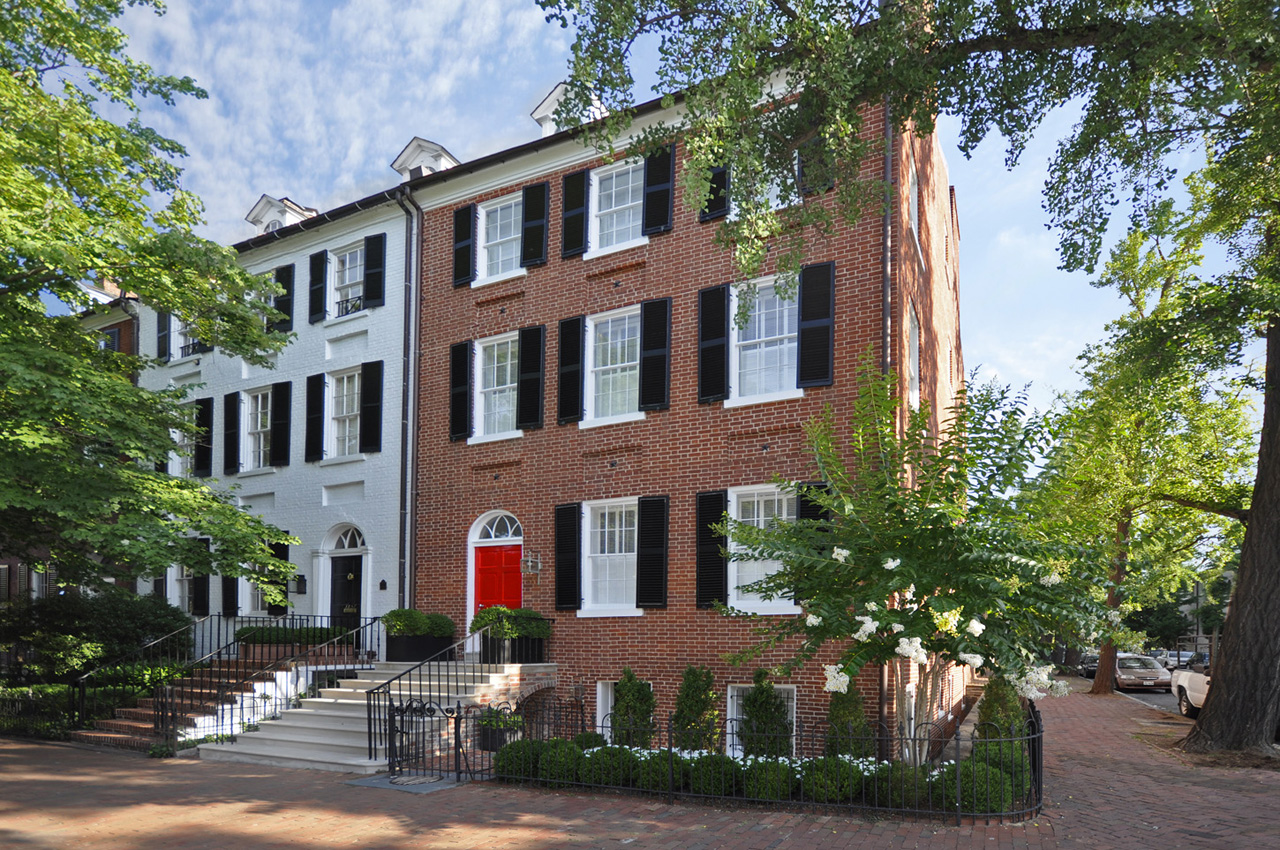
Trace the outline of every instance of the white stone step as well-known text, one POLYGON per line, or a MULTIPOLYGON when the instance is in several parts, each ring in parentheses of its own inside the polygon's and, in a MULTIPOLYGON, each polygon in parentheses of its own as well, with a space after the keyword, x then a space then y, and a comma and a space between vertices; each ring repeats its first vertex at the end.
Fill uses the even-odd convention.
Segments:
POLYGON ((250 742, 238 743, 230 745, 201 745, 199 749, 202 760, 257 764, 278 767, 310 769, 363 774, 374 774, 387 770, 386 760, 373 761, 365 757, 347 757, 335 754, 328 749, 299 747, 286 750, 278 747, 264 746, 250 742))

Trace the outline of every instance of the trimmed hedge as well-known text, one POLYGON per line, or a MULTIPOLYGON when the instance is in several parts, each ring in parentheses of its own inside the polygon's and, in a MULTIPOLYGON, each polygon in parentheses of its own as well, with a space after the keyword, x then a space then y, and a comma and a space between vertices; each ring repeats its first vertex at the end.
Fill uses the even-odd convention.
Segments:
POLYGON ((692 793, 707 796, 735 796, 742 786, 742 767, 739 762, 725 754, 709 753, 696 758, 691 762, 689 778, 689 788, 692 793))
POLYGON ((645 790, 664 793, 688 789, 690 783, 691 761, 673 752, 669 757, 667 750, 657 750, 640 761, 637 786, 645 790))
POLYGON ((856 765, 845 759, 832 756, 807 761, 802 770, 801 783, 802 792, 805 799, 819 803, 842 804, 851 804, 861 799, 863 773, 856 765))
POLYGON ((544 741, 530 739, 522 739, 505 744, 494 756, 493 762, 494 772, 497 777, 513 781, 532 780, 538 777, 540 757, 544 747, 544 741))
POLYGON ((539 758, 538 769, 538 779, 546 783, 551 787, 564 787, 579 782, 584 759, 583 751, 573 742, 562 739, 554 739, 546 742, 539 758))
POLYGON ((786 761, 757 760, 747 766, 743 772, 743 790, 746 797, 753 799, 781 801, 790 799, 797 784, 796 770, 786 761))
POLYGON ((619 746, 605 746, 586 752, 580 769, 580 781, 587 784, 611 787, 632 787, 636 785, 639 772, 640 759, 634 752, 627 748, 619 746))
POLYGON ((572 740, 577 745, 584 751, 600 747, 606 746, 608 742, 604 735, 598 732, 588 731, 577 734, 572 740))

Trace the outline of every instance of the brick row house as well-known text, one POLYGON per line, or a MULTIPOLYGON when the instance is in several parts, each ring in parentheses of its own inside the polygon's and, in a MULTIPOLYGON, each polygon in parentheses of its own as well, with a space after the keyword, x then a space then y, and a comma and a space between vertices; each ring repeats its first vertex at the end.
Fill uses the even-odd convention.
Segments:
MULTIPOLYGON (((763 617, 797 616, 801 610, 789 600, 762 600, 738 589, 777 565, 728 561, 712 527, 726 513, 749 523, 792 518, 806 509, 771 483, 776 475, 807 481, 815 476, 802 426, 829 406, 840 415, 856 394, 855 372, 868 353, 900 373, 904 398, 949 409, 963 375, 958 319, 957 214, 937 140, 895 136, 892 159, 896 200, 886 222, 875 216, 810 240, 794 301, 776 296, 772 266, 764 267, 747 326, 736 327, 737 291, 730 255, 712 243, 716 227, 733 205, 723 200, 696 211, 678 197, 684 154, 680 141, 646 159, 610 161, 563 131, 410 184, 423 204, 412 585, 415 606, 466 621, 484 605, 526 606, 555 619, 552 644, 561 696, 580 696, 599 720, 611 710, 614 684, 627 666, 655 687, 659 717, 672 710, 682 671, 688 663, 710 665, 730 719, 751 680, 751 669, 730 667, 722 657, 751 643, 753 623, 714 611, 717 601, 763 617)), ((827 710, 820 663, 779 684, 798 718, 820 720, 827 710)), ((656 104, 640 110, 637 131, 662 116, 656 104)), ((871 107, 867 133, 883 132, 882 110, 871 107)), ((956 673, 946 699, 958 701, 965 673, 956 673)), ((859 684, 875 703, 874 671, 859 684)), ((732 174, 717 174, 714 183, 732 191, 732 174)), ((804 203, 833 203, 830 194, 813 193, 804 203)), ((770 668, 786 656, 781 650, 760 659, 770 668)))

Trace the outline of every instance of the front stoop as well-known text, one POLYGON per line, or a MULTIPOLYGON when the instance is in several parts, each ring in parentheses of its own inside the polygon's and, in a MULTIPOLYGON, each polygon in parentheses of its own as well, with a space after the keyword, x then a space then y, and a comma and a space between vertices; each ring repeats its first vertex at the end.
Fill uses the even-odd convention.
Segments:
MULTIPOLYGON (((359 678, 341 680, 338 687, 323 689, 318 697, 301 700, 301 707, 284 711, 278 720, 263 721, 257 730, 239 734, 233 743, 199 745, 200 758, 210 760, 366 774, 386 771, 386 756, 375 761, 368 758, 368 716, 366 692, 417 665, 379 662, 374 669, 360 672, 359 678)), ((445 687, 450 693, 413 693, 415 698, 433 701, 445 706, 486 704, 510 687, 511 682, 534 673, 555 675, 555 664, 511 665, 484 665, 486 675, 466 677, 482 679, 481 683, 456 683, 445 687)))

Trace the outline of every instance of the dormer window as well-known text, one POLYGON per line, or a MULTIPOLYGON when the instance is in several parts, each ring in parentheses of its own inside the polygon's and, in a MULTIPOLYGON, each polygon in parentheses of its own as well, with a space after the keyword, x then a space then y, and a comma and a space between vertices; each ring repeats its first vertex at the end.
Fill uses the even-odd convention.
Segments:
POLYGON ((264 232, 272 232, 281 228, 283 223, 278 219, 273 219, 268 221, 264 228, 264 232))

